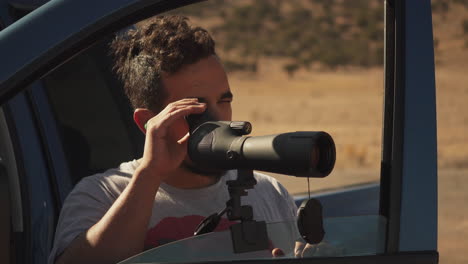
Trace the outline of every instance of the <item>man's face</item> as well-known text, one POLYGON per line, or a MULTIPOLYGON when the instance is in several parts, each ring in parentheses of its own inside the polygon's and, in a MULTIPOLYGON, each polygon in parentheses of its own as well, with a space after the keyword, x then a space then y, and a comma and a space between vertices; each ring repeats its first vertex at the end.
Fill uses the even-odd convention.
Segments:
POLYGON ((199 98, 200 102, 207 103, 207 110, 216 120, 230 121, 232 117, 231 103, 233 98, 225 71, 218 58, 214 56, 210 56, 201 60, 194 64, 186 66, 176 73, 166 76, 163 75, 163 85, 167 96, 164 102, 164 106, 172 102, 186 98, 199 98))
MULTIPOLYGON (((176 73, 162 77, 163 85, 166 95, 166 99, 164 102, 164 106, 172 102, 186 98, 198 98, 200 102, 207 103, 207 110, 212 117, 216 120, 229 121, 232 119, 232 114, 231 103, 233 98, 225 71, 219 60, 216 56, 211 56, 201 60, 194 64, 186 66, 176 73)), ((171 135, 176 140, 182 138, 186 133, 188 128, 186 122, 182 122, 177 126, 184 126, 173 128, 171 135)), ((192 164, 187 157, 183 165, 186 168, 190 168, 192 164)))

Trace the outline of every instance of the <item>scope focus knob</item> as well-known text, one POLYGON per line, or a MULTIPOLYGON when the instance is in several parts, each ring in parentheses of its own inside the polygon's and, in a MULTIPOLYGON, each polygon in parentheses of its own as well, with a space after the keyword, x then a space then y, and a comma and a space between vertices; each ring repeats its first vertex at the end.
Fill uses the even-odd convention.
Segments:
POLYGON ((250 122, 244 121, 232 121, 230 124, 230 128, 237 134, 242 135, 246 135, 250 134, 252 130, 252 126, 250 122))

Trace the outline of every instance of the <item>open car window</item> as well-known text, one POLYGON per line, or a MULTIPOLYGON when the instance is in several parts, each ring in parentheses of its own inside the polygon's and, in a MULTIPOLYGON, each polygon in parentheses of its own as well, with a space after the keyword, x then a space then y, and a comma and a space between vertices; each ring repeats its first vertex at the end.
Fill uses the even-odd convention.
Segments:
MULTIPOLYGON (((230 84, 235 96, 233 103, 233 120, 246 120, 252 123, 252 136, 298 131, 326 131, 335 140, 337 155, 335 167, 330 176, 323 179, 310 178, 310 192, 329 190, 347 186, 379 182, 380 174, 383 95, 384 1, 340 1, 234 1, 209 1, 174 10, 169 14, 180 14, 190 17, 194 24, 207 28, 213 35, 218 53, 228 72, 230 84)), ((303 178, 274 175, 293 194, 308 194, 307 181, 303 178)))
MULTIPOLYGON (((167 12, 190 17, 192 24, 206 28, 216 41, 217 52, 228 72, 230 85, 234 95, 233 120, 251 121, 253 127, 252 136, 299 131, 327 131, 336 143, 336 164, 331 174, 325 178, 303 178, 271 173, 296 199, 297 206, 310 195, 322 201, 324 216, 325 241, 333 249, 327 256, 376 255, 384 252, 386 218, 379 215, 379 192, 382 119, 383 49, 383 1, 347 1, 294 1, 290 2, 270 1, 208 1, 167 12)), ((132 110, 114 73, 112 57, 109 51, 110 35, 43 77, 43 87, 54 114, 73 184, 82 178, 117 166, 123 162, 141 157, 144 137, 132 121, 132 110)), ((229 231, 223 231, 168 244, 151 250, 124 263, 145 262, 174 262, 224 260, 264 257, 271 258, 271 253, 235 255, 229 245, 229 231), (218 245, 220 251, 203 252, 212 245, 218 245)), ((293 257, 294 242, 300 237, 295 222, 268 223, 268 234, 273 244, 280 244, 287 257, 293 257)))
MULTIPOLYGON (((324 179, 310 179, 310 190, 314 192, 334 189, 346 186, 379 182, 380 176, 382 114, 383 52, 383 1, 320 1, 281 3, 274 1, 208 1, 168 12, 188 16, 194 24, 208 29, 215 39, 217 51, 228 73, 230 85, 234 93, 233 110, 233 120, 246 120, 253 124, 252 136, 298 131, 327 131, 334 139, 338 151, 335 167, 331 175, 324 179)), ((90 161, 84 166, 79 166, 84 172, 73 171, 78 178, 118 165, 121 161, 139 157, 142 152, 143 137, 133 123, 131 110, 120 83, 112 71, 113 64, 108 47, 111 36, 90 48, 43 78, 45 87, 62 133, 66 148, 70 146, 70 152, 83 153, 81 159, 69 157, 69 161, 76 164, 76 160, 90 161), (108 148, 114 148, 114 152, 109 155, 108 148), (72 146, 73 142, 81 147, 72 146)), ((308 194, 307 181, 303 178, 274 175, 292 194, 301 195, 308 194)))

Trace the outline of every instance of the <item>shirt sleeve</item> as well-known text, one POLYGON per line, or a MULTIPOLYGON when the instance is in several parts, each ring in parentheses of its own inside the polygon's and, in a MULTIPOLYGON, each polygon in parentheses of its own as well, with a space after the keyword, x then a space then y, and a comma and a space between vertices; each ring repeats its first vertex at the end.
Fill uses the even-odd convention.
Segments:
POLYGON ((298 208, 293 198, 282 184, 278 182, 278 189, 280 194, 286 201, 286 203, 291 213, 293 219, 294 219, 298 216, 297 215, 298 208))
POLYGON ((297 208, 293 198, 282 184, 272 177, 270 176, 255 172, 255 177, 257 181, 257 184, 253 190, 248 190, 249 194, 245 199, 248 204, 249 201, 252 205, 256 205, 254 213, 258 213, 259 219, 265 220, 269 223, 276 222, 292 221, 296 220, 297 208))
POLYGON ((70 244, 75 238, 86 231, 101 219, 114 202, 115 198, 103 182, 97 176, 90 176, 79 182, 70 194, 66 198, 60 214, 56 230, 53 248, 49 256, 48 263, 53 264, 55 260, 70 244))

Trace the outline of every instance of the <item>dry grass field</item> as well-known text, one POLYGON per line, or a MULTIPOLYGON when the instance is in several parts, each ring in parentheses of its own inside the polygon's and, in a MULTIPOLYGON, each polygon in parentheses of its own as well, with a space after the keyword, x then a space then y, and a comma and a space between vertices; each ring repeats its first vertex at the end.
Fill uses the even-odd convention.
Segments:
MULTIPOLYGON (((234 120, 250 120, 253 125, 253 135, 261 135, 295 131, 326 131, 332 135, 337 146, 337 159, 336 168, 331 176, 325 179, 311 179, 311 190, 325 189, 346 185, 378 180, 380 159, 382 91, 382 69, 339 72, 301 72, 291 79, 281 70, 279 64, 274 61, 265 61, 257 75, 241 74, 231 74, 230 79, 230 85, 234 92, 234 120), (349 175, 352 170, 354 176, 349 175)), ((307 191, 304 179, 283 176, 281 180, 292 193, 298 193, 307 191)))
POLYGON ((434 17, 434 35, 439 38, 439 44, 436 53, 437 65, 436 78, 438 102, 438 130, 439 176, 439 241, 440 263, 446 264, 451 263, 457 264, 468 263, 468 254, 466 250, 468 246, 468 178, 468 75, 468 57, 467 38, 463 36, 461 28, 454 25, 461 25, 463 19, 468 18, 466 10, 462 8, 451 8, 449 17, 434 17))

